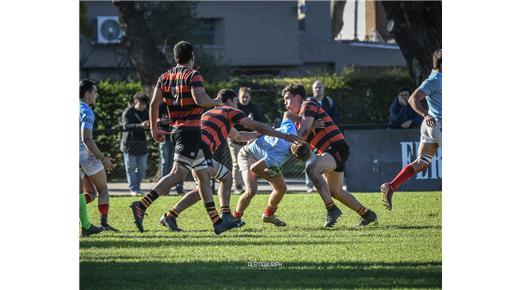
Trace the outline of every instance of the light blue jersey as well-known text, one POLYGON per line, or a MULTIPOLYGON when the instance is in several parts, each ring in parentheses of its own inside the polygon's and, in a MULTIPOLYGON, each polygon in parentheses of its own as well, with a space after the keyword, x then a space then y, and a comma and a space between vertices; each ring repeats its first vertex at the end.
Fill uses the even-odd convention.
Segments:
MULTIPOLYGON (((249 146, 249 151, 255 156, 262 156, 266 163, 266 167, 281 167, 288 158, 289 159, 291 142, 286 141, 286 140, 270 136, 265 136, 265 135, 258 138, 252 142, 249 146)), ((288 119, 284 119, 281 124, 276 130, 286 134, 297 135, 297 131, 296 126, 294 122, 288 119)))
POLYGON ((442 73, 436 70, 432 70, 432 71, 428 78, 420 85, 418 89, 425 93, 428 106, 429 107, 428 114, 432 116, 437 120, 442 120, 442 73))
POLYGON ((81 138, 81 129, 84 128, 92 130, 95 118, 94 112, 92 110, 85 102, 80 101, 80 123, 79 121, 80 129, 80 151, 87 150, 87 149, 81 138))

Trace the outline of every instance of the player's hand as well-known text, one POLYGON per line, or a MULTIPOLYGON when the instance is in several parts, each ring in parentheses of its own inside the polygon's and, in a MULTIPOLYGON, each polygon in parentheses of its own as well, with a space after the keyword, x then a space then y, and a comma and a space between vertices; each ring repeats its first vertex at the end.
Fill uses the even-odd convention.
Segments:
POLYGON ((424 118, 425 122, 426 120, 426 125, 429 127, 434 128, 436 124, 436 122, 434 118, 435 117, 429 116, 431 115, 426 115, 424 118))
POLYGON ((312 124, 311 126, 311 130, 314 131, 316 129, 321 128, 325 128, 325 122, 321 119, 315 119, 312 124))
POLYGON ((165 141, 165 135, 169 134, 168 133, 168 132, 158 129, 156 129, 151 131, 152 138, 157 142, 160 143, 165 141))
POLYGON ((215 105, 217 107, 223 106, 224 104, 221 98, 219 97, 218 97, 214 99, 215 105))
POLYGON ((141 125, 143 128, 148 128, 150 123, 148 120, 146 120, 142 122, 141 125))
POLYGON ((407 120, 409 121, 406 121, 403 123, 401 125, 402 128, 409 128, 411 126, 412 120, 407 120))
POLYGON ((113 170, 113 166, 112 161, 114 161, 114 159, 107 156, 105 156, 101 161, 104 167, 107 172, 108 173, 109 173, 113 170))

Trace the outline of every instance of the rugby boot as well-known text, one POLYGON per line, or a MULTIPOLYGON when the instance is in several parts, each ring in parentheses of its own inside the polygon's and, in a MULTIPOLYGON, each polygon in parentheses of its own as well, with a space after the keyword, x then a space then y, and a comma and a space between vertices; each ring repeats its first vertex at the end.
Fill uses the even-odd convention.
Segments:
POLYGON ((336 206, 335 206, 327 210, 327 214, 326 221, 324 225, 325 228, 330 228, 334 226, 337 221, 338 218, 342 215, 342 211, 336 206))
POLYGON ((384 207, 388 210, 392 210, 392 199, 394 191, 394 190, 390 183, 383 183, 380 188, 382 195, 382 202, 384 207))

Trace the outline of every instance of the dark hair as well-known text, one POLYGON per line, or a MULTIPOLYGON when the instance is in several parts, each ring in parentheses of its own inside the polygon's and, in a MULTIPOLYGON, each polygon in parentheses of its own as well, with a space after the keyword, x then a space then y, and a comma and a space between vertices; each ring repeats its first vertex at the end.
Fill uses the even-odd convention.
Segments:
POLYGON ((406 91, 410 93, 411 91, 409 87, 406 86, 400 87, 398 91, 397 90, 398 94, 404 91, 406 91))
POLYGON ((291 146, 291 153, 298 159, 302 161, 307 161, 311 156, 311 152, 309 144, 305 142, 301 142, 300 144, 291 146))
POLYGON ((85 93, 90 92, 96 84, 94 81, 86 79, 80 81, 80 99, 83 98, 84 98, 85 93))
POLYGON ((304 86, 301 84, 293 83, 291 83, 285 87, 282 91, 281 93, 283 97, 287 92, 288 92, 294 95, 300 95, 302 99, 305 99, 306 98, 306 94, 304 86))
POLYGON ((237 97, 237 95, 233 90, 227 89, 221 89, 218 93, 217 98, 221 98, 222 102, 225 103, 229 100, 232 100, 237 97))
POLYGON ((194 47, 191 43, 184 41, 179 41, 174 47, 174 59, 177 64, 182 64, 186 63, 193 58, 194 47))
POLYGON ((440 67, 442 64, 442 49, 437 49, 439 50, 434 51, 433 56, 433 68, 436 69, 440 69, 440 67))
POLYGON ((149 97, 143 92, 138 92, 134 94, 133 98, 134 102, 136 100, 138 100, 146 104, 150 103, 149 102, 149 97))

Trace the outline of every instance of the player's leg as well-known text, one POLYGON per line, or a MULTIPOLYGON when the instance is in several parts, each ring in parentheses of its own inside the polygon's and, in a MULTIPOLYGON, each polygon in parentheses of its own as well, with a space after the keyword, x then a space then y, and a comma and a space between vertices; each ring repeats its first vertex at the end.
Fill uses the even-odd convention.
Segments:
POLYGON ((354 211, 360 216, 360 221, 358 225, 363 226, 367 225, 377 220, 377 215, 371 210, 363 206, 350 192, 343 190, 343 177, 344 173, 336 171, 331 171, 324 174, 326 181, 329 186, 331 194, 334 198, 354 211))
POLYGON ((81 233, 82 236, 87 236, 101 232, 103 229, 102 227, 98 227, 94 225, 91 224, 88 216, 87 205, 84 194, 82 192, 82 174, 80 173, 79 185, 80 193, 80 221, 82 230, 81 233))
POLYGON ((287 190, 287 187, 284 180, 283 175, 276 175, 270 176, 266 174, 266 170, 268 167, 265 159, 261 159, 251 165, 251 171, 258 177, 264 178, 271 185, 273 189, 269 197, 268 203, 266 206, 262 215, 262 220, 267 223, 271 223, 277 226, 286 226, 286 223, 274 215, 278 207, 278 206, 287 190))
POLYGON ((220 183, 218 190, 218 195, 220 207, 221 208, 220 213, 222 218, 227 220, 231 220, 233 219, 230 208, 231 191, 233 180, 232 175, 226 167, 215 160, 212 160, 212 178, 220 183))
POLYGON ((241 218, 249 205, 253 197, 256 195, 258 187, 257 186, 257 177, 250 169, 251 164, 257 161, 252 159, 248 151, 248 144, 239 151, 238 161, 240 169, 245 186, 245 191, 240 197, 237 203, 235 211, 232 215, 236 218, 241 218))
POLYGON ((89 181, 93 184, 96 189, 98 193, 98 209, 100 213, 101 219, 101 226, 106 230, 110 230, 118 232, 119 231, 108 224, 109 202, 109 193, 106 174, 104 169, 93 175, 88 177, 89 181))
POLYGON ((199 193, 204 203, 204 205, 211 220, 216 234, 219 234, 232 228, 236 227, 238 222, 234 220, 223 220, 219 215, 214 202, 213 197, 213 192, 211 184, 211 176, 212 170, 211 166, 209 167, 200 169, 195 172, 198 180, 198 185, 199 193))
POLYGON ((317 155, 313 161, 307 165, 306 170, 324 203, 325 207, 327 211, 325 226, 326 228, 331 227, 335 224, 337 220, 342 214, 341 210, 337 207, 333 200, 327 183, 322 175, 324 172, 328 172, 333 171, 336 167, 336 163, 333 157, 330 154, 326 153, 325 154, 317 155))
POLYGON ((420 131, 421 131, 421 141, 419 146, 417 159, 403 168, 394 178, 391 182, 386 182, 381 185, 382 201, 384 207, 390 211, 392 208, 392 200, 394 191, 401 185, 417 173, 426 169, 429 165, 440 144, 442 144, 441 133, 442 124, 438 122, 434 128, 429 128, 423 120, 420 131))
POLYGON ((86 174, 83 178, 82 183, 82 191, 85 196, 85 199, 87 204, 95 200, 97 192, 93 184, 88 180, 88 176, 86 174))

